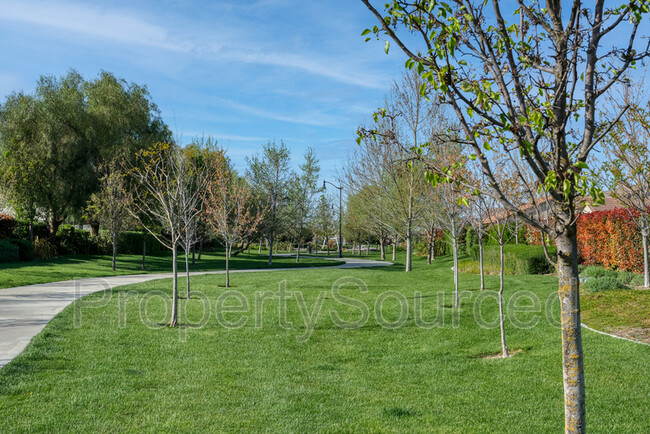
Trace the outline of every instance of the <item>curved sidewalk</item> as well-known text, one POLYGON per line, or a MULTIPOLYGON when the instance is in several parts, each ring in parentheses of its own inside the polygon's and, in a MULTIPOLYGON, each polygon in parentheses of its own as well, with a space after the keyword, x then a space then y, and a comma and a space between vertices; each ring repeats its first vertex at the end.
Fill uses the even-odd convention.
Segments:
MULTIPOLYGON (((125 285, 172 277, 172 273, 157 273, 88 278, 0 289, 0 368, 8 363, 25 349, 33 337, 37 335, 53 317, 78 298, 91 293, 125 285)), ((283 268, 231 270, 231 273, 258 272, 302 270, 313 268, 335 269, 344 268, 359 268, 392 265, 391 262, 350 258, 323 258, 346 262, 340 265, 321 267, 291 267, 283 268)), ((210 274, 225 274, 225 270, 213 271, 190 272, 191 276, 210 274)), ((179 277, 184 276, 184 272, 179 272, 179 277)))

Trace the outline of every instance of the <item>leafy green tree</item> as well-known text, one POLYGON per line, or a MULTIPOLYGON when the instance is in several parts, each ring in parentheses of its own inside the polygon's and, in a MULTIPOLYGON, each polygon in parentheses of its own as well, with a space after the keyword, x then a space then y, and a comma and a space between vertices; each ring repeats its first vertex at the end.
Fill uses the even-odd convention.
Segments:
POLYGON ((323 249, 330 236, 337 231, 335 223, 335 218, 333 214, 333 204, 327 197, 325 194, 321 194, 318 200, 314 211, 314 215, 311 221, 311 225, 315 236, 315 242, 317 249, 319 240, 323 240, 323 249))
MULTIPOLYGON (((598 0, 588 5, 579 0, 542 2, 518 0, 514 4, 497 1, 459 0, 440 2, 434 0, 388 1, 381 12, 367 0, 361 0, 378 20, 378 25, 362 33, 388 37, 384 45, 387 52, 392 41, 407 55, 406 66, 417 71, 427 82, 421 92, 433 91, 452 109, 462 132, 458 140, 467 148, 468 158, 478 160, 490 189, 489 194, 497 197, 503 207, 551 237, 558 249, 558 270, 561 311, 566 432, 584 432, 586 428, 584 375, 580 315, 576 218, 585 194, 594 200, 602 200, 603 192, 586 177, 590 155, 606 135, 614 119, 597 119, 597 104, 636 62, 650 55, 646 42, 639 42, 639 31, 648 28, 642 22, 650 7, 648 0, 631 0, 606 8, 604 0, 598 0), (530 204, 538 204, 538 195, 544 193, 545 219, 517 207, 502 189, 493 174, 494 167, 486 156, 494 142, 502 152, 519 154, 536 178, 526 195, 530 204)), ((456 167, 430 167, 428 178, 433 184, 443 181, 465 182, 455 172, 456 167)))
POLYGON ((31 221, 41 212, 47 216, 51 233, 55 234, 60 224, 68 217, 80 216, 90 195, 98 190, 100 183, 95 168, 116 158, 133 158, 136 149, 143 149, 158 141, 167 140, 170 136, 169 131, 162 121, 157 108, 150 100, 146 88, 127 83, 104 71, 97 80, 86 82, 78 72, 72 71, 63 77, 41 76, 33 96, 18 92, 10 95, 0 109, 0 175, 3 193, 20 214, 31 221))
POLYGON ((51 76, 41 76, 34 96, 18 93, 11 94, 0 111, 0 165, 3 176, 9 176, 13 182, 5 184, 10 191, 8 195, 14 203, 32 210, 43 209, 49 218, 50 234, 55 234, 59 226, 67 216, 80 213, 92 191, 95 174, 88 158, 90 143, 85 132, 88 121, 83 90, 83 78, 74 71, 59 79, 51 76), (36 188, 26 187, 27 183, 37 183, 36 188))
POLYGON ((287 201, 288 188, 291 175, 289 168, 290 160, 290 152, 282 140, 279 145, 274 142, 269 142, 263 146, 262 153, 246 159, 249 166, 248 177, 255 188, 255 192, 264 203, 264 207, 267 211, 262 223, 266 233, 269 244, 269 255, 268 264, 272 265, 272 260, 275 237, 282 224, 280 217, 287 201))

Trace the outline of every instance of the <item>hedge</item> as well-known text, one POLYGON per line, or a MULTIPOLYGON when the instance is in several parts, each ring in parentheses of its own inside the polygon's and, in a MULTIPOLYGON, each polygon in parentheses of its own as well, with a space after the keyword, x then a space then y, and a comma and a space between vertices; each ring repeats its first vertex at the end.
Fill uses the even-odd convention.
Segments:
POLYGON ((641 234, 633 219, 633 215, 626 209, 619 208, 607 211, 600 211, 582 215, 578 220, 578 245, 583 265, 601 265, 608 269, 620 269, 639 273, 643 271, 643 255, 641 234))
POLYGON ((18 247, 19 251, 19 261, 33 261, 35 257, 34 249, 34 245, 30 241, 19 239, 7 239, 8 242, 18 247))
POLYGON ((0 262, 16 262, 20 260, 19 247, 13 244, 6 240, 0 240, 0 262))
MULTIPOLYGON (((530 274, 547 274, 555 271, 553 266, 547 260, 542 246, 535 246, 519 244, 504 244, 504 252, 505 268, 511 270, 515 274, 519 275, 530 274)), ((500 266, 499 245, 485 245, 483 249, 484 263, 498 266, 500 266)), ((549 254, 554 261, 556 254, 556 247, 548 247, 549 254)), ((478 250, 471 249, 475 260, 478 260, 478 250)))

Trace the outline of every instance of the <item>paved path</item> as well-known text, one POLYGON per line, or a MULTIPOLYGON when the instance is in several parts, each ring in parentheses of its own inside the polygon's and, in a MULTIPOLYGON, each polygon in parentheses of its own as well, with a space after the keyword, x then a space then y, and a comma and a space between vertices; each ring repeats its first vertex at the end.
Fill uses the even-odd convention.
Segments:
MULTIPOLYGON (((89 278, 0 289, 0 368, 5 365, 23 351, 33 337, 39 333, 51 319, 68 305, 78 298, 91 293, 119 286, 159 279, 172 277, 172 273, 158 273, 89 278)), ((343 260, 345 264, 317 268, 357 268, 393 265, 389 262, 351 258, 334 258, 320 257, 324 259, 343 260)), ((231 273, 281 271, 294 270, 304 270, 311 267, 292 267, 288 268, 256 269, 231 270, 231 273)), ((204 271, 200 272, 190 272, 192 276, 208 274, 225 274, 225 271, 204 271)), ((179 272, 179 277, 185 274, 179 272)))

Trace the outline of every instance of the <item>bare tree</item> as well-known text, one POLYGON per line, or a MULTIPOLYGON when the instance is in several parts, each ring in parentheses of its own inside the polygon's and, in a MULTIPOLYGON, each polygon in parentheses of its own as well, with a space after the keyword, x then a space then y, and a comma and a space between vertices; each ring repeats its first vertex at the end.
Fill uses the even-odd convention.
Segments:
POLYGON ((146 150, 137 151, 136 162, 132 164, 127 163, 128 173, 133 177, 134 183, 133 193, 134 197, 131 215, 139 221, 142 226, 164 246, 172 251, 173 282, 172 301, 172 308, 170 326, 175 327, 178 321, 178 287, 177 248, 182 236, 183 223, 182 218, 183 212, 182 203, 189 203, 182 200, 185 179, 191 174, 191 162, 177 145, 168 143, 158 143, 146 150), (155 225, 159 225, 166 234, 164 237, 157 232, 155 225))
POLYGON ((223 158, 214 169, 207 185, 207 199, 205 207, 205 214, 207 222, 224 241, 226 248, 226 287, 230 287, 230 270, 229 263, 233 245, 248 238, 255 232, 263 217, 264 213, 256 207, 251 189, 246 180, 238 176, 229 166, 227 161, 223 158))
POLYGON ((125 174, 121 171, 117 162, 114 161, 100 165, 98 169, 100 186, 99 190, 91 195, 88 205, 86 210, 91 219, 98 222, 110 231, 112 243, 112 269, 116 271, 116 260, 118 249, 118 237, 119 233, 128 228, 133 221, 129 212, 133 199, 128 190, 125 174))
MULTIPOLYGON (((521 0, 506 13, 502 12, 503 1, 493 0, 488 12, 488 1, 456 0, 450 2, 408 1, 397 0, 386 3, 383 15, 367 0, 361 0, 378 19, 378 25, 362 33, 385 35, 408 56, 407 66, 416 69, 454 110, 463 134, 460 140, 478 160, 490 186, 489 194, 496 196, 503 206, 529 224, 549 235, 558 248, 558 291, 561 302, 561 311, 565 405, 565 428, 567 432, 584 432, 586 428, 583 359, 580 319, 577 234, 576 221, 582 198, 591 193, 593 200, 602 199, 602 191, 585 176, 589 155, 608 133, 612 124, 606 120, 597 122, 597 103, 634 63, 650 55, 649 45, 639 45, 637 34, 644 14, 649 11, 647 1, 630 0, 606 9, 603 0, 596 0, 589 9, 579 0, 569 2, 549 1, 545 3, 521 0), (493 138, 503 150, 519 151, 536 178, 536 185, 548 192, 547 210, 552 216, 552 224, 520 211, 502 190, 485 155, 493 138), (417 43, 410 37, 413 33, 421 37, 417 43), (623 33, 630 36, 620 46, 623 33)), ((436 184, 440 175, 449 176, 448 169, 437 167, 429 180, 436 184)))
MULTIPOLYGON (((621 99, 629 108, 614 127, 606 141, 606 145, 610 155, 610 160, 605 162, 604 167, 607 173, 612 196, 618 199, 623 206, 628 209, 641 233, 644 259, 644 287, 650 287, 650 273, 648 239, 650 232, 650 180, 647 176, 650 172, 650 101, 646 101, 644 105, 641 101, 645 95, 640 85, 626 85, 622 92, 621 99)), ((614 101, 610 102, 615 106, 621 105, 614 101)))

